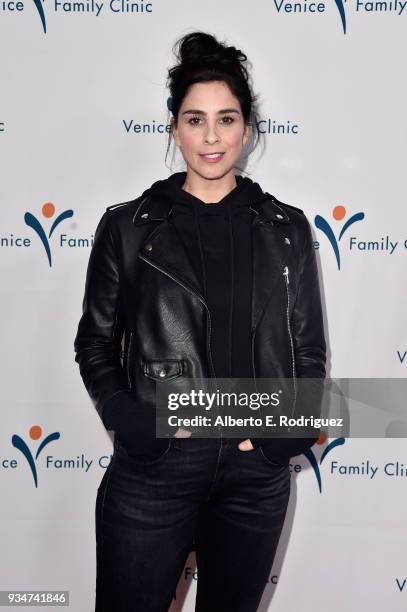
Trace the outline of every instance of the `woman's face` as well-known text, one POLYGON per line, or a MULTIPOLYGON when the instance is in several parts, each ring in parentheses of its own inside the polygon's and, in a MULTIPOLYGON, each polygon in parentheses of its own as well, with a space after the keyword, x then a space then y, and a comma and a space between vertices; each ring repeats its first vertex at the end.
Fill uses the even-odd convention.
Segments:
POLYGON ((226 83, 222 81, 194 83, 190 88, 181 105, 178 116, 178 125, 173 124, 173 134, 175 142, 181 151, 189 170, 193 171, 204 178, 211 179, 221 178, 229 172, 233 170, 241 154, 243 145, 247 142, 249 134, 249 126, 245 125, 239 101, 232 93, 226 83), (214 160, 203 155, 213 153, 223 154, 214 160))

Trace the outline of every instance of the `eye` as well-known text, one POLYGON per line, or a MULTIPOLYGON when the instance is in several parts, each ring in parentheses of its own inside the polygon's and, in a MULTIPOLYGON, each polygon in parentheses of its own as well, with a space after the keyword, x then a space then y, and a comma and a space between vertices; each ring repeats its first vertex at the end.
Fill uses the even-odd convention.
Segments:
POLYGON ((193 125, 197 125, 198 124, 193 121, 198 120, 201 118, 197 116, 193 116, 195 117, 191 117, 188 121, 189 124, 193 125))
POLYGON ((231 124, 235 121, 233 117, 229 116, 224 116, 223 119, 231 120, 225 123, 229 125, 231 124))

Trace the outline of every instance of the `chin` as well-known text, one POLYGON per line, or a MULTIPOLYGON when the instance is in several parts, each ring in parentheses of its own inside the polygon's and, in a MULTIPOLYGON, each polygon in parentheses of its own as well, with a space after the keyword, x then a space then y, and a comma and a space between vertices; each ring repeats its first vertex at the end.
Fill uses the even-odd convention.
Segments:
POLYGON ((224 161, 219 164, 213 164, 213 166, 202 161, 197 165, 195 163, 191 164, 186 160, 187 167, 188 167, 200 176, 209 180, 214 180, 219 179, 223 177, 230 172, 234 172, 235 165, 230 163, 226 164, 224 161))

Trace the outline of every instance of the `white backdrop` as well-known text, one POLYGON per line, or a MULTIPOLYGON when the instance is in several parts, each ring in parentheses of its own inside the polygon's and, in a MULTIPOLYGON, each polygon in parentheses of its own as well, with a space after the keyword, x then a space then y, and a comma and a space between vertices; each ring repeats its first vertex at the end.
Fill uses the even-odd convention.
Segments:
MULTIPOLYGON (((171 169, 164 164, 167 135, 153 128, 167 123, 166 69, 174 63, 170 48, 178 37, 197 28, 210 32, 245 51, 251 61, 255 92, 260 92, 262 125, 274 127, 265 133, 265 154, 254 153, 247 171, 262 187, 283 201, 303 209, 313 225, 320 269, 329 346, 328 376, 335 377, 405 377, 407 359, 406 302, 407 222, 405 187, 406 141, 406 1, 373 2, 330 0, 316 4, 306 0, 291 5, 283 0, 260 0, 253 5, 242 0, 196 3, 180 0, 131 3, 79 3, 44 0, 0 2, 0 97, 1 207, 0 213, 2 425, 0 434, 1 524, 0 589, 69 589, 71 610, 88 612, 94 609, 95 571, 94 510, 96 491, 112 452, 112 442, 90 402, 74 361, 73 342, 80 316, 86 269, 93 233, 106 206, 135 198, 154 181, 185 168, 179 155, 171 169), (362 211, 365 217, 348 228, 339 242, 340 270, 327 235, 315 225, 315 215, 323 216, 337 237, 347 219, 362 211), (49 238, 52 222, 65 211, 65 215, 49 238), (35 459, 38 446, 50 435, 49 440, 35 459), (48 238, 40 239, 41 226, 48 238)), ((406 520, 407 460, 405 440, 350 439, 333 449, 320 466, 322 488, 305 456, 292 459, 292 497, 279 549, 260 612, 314 611, 402 612, 407 608, 406 520), (364 474, 367 461, 378 471, 364 474)), ((193 611, 196 583, 192 554, 181 577, 173 610, 193 611)), ((318 460, 329 442, 313 448, 318 460)))

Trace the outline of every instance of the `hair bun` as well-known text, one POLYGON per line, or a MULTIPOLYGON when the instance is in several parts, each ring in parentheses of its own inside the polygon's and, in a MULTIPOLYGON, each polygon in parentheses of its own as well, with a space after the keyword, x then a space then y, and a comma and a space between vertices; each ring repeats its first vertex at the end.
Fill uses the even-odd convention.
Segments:
POLYGON ((222 54, 226 60, 233 62, 237 62, 239 63, 247 60, 247 56, 240 50, 236 49, 236 47, 232 46, 228 46, 230 47, 225 47, 222 51, 221 56, 222 54))
POLYGON ((247 56, 233 46, 226 46, 218 41, 211 35, 201 32, 196 32, 187 35, 180 46, 179 55, 182 65, 190 65, 196 63, 203 63, 211 64, 215 63, 226 64, 231 63, 235 64, 247 60, 247 56))

